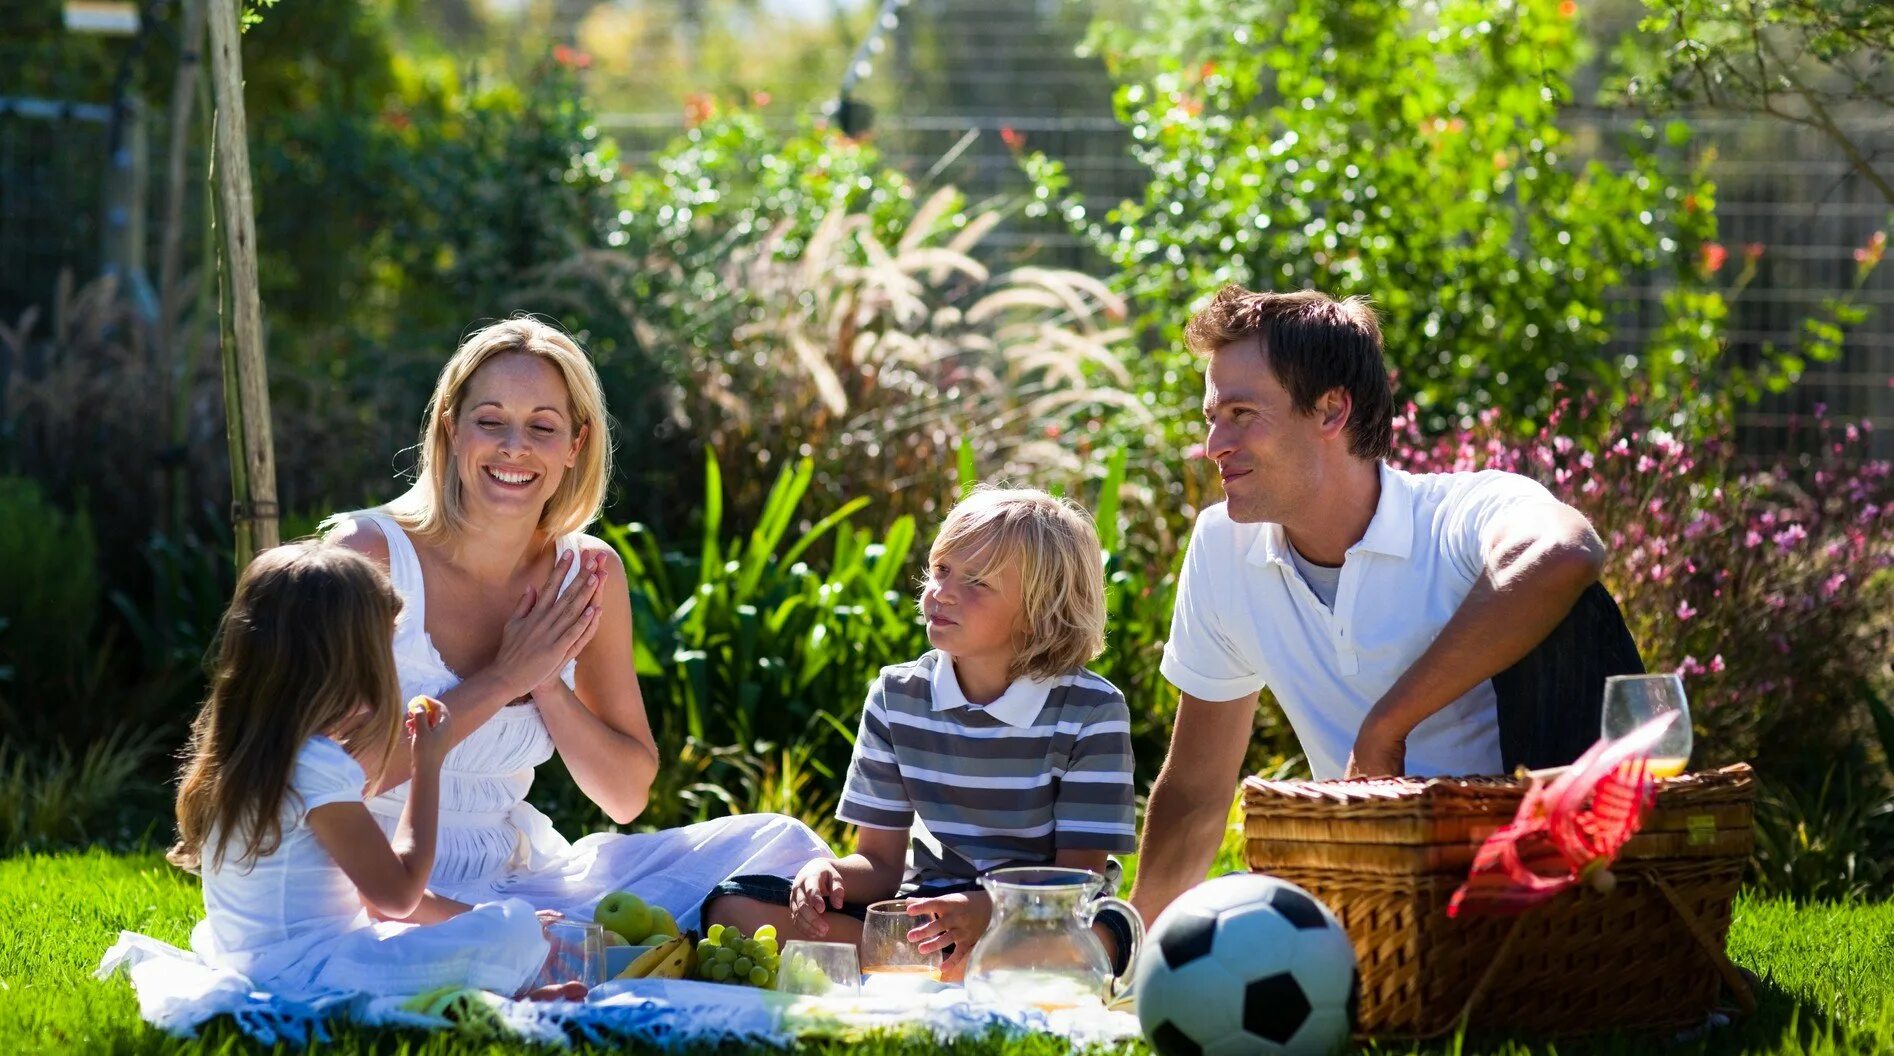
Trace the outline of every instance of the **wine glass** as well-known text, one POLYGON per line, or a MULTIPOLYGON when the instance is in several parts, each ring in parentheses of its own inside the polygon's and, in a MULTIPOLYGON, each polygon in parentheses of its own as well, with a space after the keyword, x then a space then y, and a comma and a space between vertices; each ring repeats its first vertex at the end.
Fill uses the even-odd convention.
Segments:
POLYGON ((873 903, 866 909, 861 944, 861 963, 863 973, 869 976, 904 976, 917 979, 938 980, 940 953, 922 953, 908 937, 909 932, 920 925, 924 918, 908 915, 908 900, 896 899, 873 903))
POLYGON ((590 988, 600 985, 604 980, 605 961, 603 927, 594 921, 559 920, 545 925, 545 933, 550 945, 550 951, 537 979, 531 984, 534 988, 576 981, 590 988))
POLYGON ((860 991, 861 974, 858 965, 858 950, 854 944, 791 939, 782 949, 777 985, 778 991, 809 995, 854 994, 860 991))
POLYGON ((1675 714, 1676 718, 1650 750, 1646 770, 1655 779, 1674 777, 1684 772, 1692 747, 1692 731, 1686 696, 1680 676, 1672 673, 1610 676, 1606 679, 1602 715, 1602 736, 1613 739, 1625 736, 1644 724, 1665 714, 1675 714))

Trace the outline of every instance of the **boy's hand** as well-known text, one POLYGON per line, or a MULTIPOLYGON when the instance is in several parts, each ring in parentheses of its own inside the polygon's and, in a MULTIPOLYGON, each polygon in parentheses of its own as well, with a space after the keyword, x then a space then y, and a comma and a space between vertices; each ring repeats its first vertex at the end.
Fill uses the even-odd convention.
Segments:
POLYGON ((432 698, 416 697, 408 706, 405 722, 415 768, 419 770, 425 767, 438 770, 448 749, 446 733, 450 719, 448 710, 443 703, 432 698))
POLYGON ((829 908, 840 909, 844 903, 844 883, 842 875, 834 859, 820 859, 807 863, 798 873, 793 881, 790 896, 790 909, 793 922, 803 934, 816 938, 827 936, 830 928, 823 916, 829 908))
POLYGON ((991 899, 983 890, 929 898, 909 899, 907 910, 910 916, 932 916, 930 920, 911 930, 907 935, 922 953, 938 952, 951 944, 955 950, 940 964, 941 981, 954 982, 963 978, 967 959, 974 945, 984 933, 991 916, 991 899))

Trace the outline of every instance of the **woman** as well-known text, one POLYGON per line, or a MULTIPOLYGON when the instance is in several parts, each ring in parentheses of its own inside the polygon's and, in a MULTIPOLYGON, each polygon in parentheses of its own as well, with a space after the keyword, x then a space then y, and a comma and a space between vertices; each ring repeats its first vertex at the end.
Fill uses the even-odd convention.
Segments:
MULTIPOLYGON (((642 813, 659 761, 634 669, 628 585, 622 563, 610 546, 581 531, 599 515, 609 475, 611 441, 598 378, 589 360, 567 334, 534 320, 516 317, 468 336, 441 372, 422 431, 417 479, 409 492, 384 507, 332 518, 332 537, 385 566, 406 604, 394 640, 402 694, 438 696, 454 716, 441 781, 441 821, 429 895, 411 920, 427 923, 502 896, 587 919, 603 895, 627 889, 670 911, 684 929, 698 925, 701 904, 719 882, 739 873, 792 876, 803 863, 830 853, 821 839, 799 822, 779 815, 744 815, 651 834, 595 834, 569 844, 525 798, 537 767, 557 752, 580 789, 621 825, 642 813)), ((401 813, 409 764, 392 762, 370 809, 390 832, 401 813)))

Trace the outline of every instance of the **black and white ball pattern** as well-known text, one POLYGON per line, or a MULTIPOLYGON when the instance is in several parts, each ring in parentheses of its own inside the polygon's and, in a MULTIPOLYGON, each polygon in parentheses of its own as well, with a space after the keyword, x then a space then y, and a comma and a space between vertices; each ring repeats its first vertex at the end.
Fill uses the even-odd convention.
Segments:
POLYGON ((1326 1056, 1348 1040, 1358 988, 1354 955, 1345 932, 1329 910, 1300 887, 1260 874, 1230 874, 1203 883, 1179 898, 1157 918, 1136 971, 1137 1010, 1146 1037, 1160 1056, 1326 1056))

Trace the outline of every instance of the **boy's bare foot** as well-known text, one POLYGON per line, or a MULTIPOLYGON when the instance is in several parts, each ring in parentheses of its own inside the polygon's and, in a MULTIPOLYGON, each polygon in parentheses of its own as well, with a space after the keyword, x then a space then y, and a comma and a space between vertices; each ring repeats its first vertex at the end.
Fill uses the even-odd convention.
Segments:
POLYGON ((533 989, 524 995, 526 1000, 547 1002, 556 1001, 582 1001, 587 997, 588 989, 584 984, 577 981, 572 981, 561 984, 551 984, 533 989))

